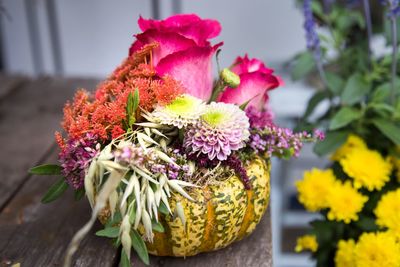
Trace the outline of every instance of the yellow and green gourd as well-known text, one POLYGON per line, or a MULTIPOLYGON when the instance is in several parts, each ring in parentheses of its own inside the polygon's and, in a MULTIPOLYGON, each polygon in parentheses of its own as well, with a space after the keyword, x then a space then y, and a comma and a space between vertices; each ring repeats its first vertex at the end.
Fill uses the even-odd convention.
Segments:
POLYGON ((217 185, 209 185, 202 188, 198 188, 192 191, 191 195, 196 201, 192 202, 177 194, 170 198, 170 202, 171 210, 175 210, 175 206, 178 200, 183 206, 186 222, 185 227, 180 219, 171 215, 161 216, 160 221, 163 225, 165 230, 164 233, 155 232, 153 243, 146 243, 150 254, 161 256, 174 256, 179 257, 195 255, 199 253, 215 250, 225 247, 235 241, 241 239, 251 233, 260 221, 267 208, 269 202, 270 188, 270 163, 260 158, 255 158, 246 168, 251 184, 251 190, 246 190, 240 178, 235 175, 217 185))

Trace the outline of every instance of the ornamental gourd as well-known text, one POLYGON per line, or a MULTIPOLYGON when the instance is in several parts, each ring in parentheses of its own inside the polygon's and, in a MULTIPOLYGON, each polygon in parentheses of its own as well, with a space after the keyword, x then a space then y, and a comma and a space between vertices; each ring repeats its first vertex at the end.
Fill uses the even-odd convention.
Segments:
MULTIPOLYGON (((180 219, 174 215, 160 216, 160 222, 166 230, 162 233, 154 232, 154 239, 152 243, 146 242, 150 254, 161 256, 173 256, 177 257, 192 256, 202 252, 217 250, 225 247, 235 241, 240 240, 253 232, 256 226, 260 221, 268 206, 270 194, 270 161, 257 157, 247 165, 247 173, 250 177, 251 189, 247 191, 238 175, 233 175, 219 184, 205 186, 193 189, 190 194, 196 201, 191 201, 177 194, 173 195, 169 200, 172 212, 176 207, 176 203, 180 202, 183 208, 186 221, 184 225, 180 219)), ((104 211, 99 219, 104 223, 109 218, 109 212, 104 211)))

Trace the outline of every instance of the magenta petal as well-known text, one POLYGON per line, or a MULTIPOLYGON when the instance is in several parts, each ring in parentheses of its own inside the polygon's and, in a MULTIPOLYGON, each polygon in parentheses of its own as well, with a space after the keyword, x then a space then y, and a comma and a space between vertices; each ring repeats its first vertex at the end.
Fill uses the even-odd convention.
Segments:
POLYGON ((147 44, 156 42, 160 45, 157 48, 153 49, 153 64, 157 65, 160 60, 164 57, 170 54, 180 51, 188 49, 190 47, 196 46, 196 43, 194 41, 174 32, 162 32, 155 30, 148 30, 143 33, 136 35, 137 41, 141 44, 147 44))
POLYGON ((257 72, 251 73, 245 73, 240 75, 241 81, 239 87, 235 88, 226 88, 224 92, 219 96, 219 101, 221 102, 238 104, 239 105, 243 104, 250 100, 249 106, 253 106, 259 110, 263 109, 265 101, 268 99, 267 91, 279 86, 279 80, 276 76, 272 75, 268 75, 263 73, 257 72))
POLYGON ((265 74, 272 74, 274 70, 267 67, 266 67, 264 63, 260 60, 255 58, 251 59, 249 59, 247 53, 243 58, 241 57, 237 57, 231 69, 234 72, 239 75, 244 73, 255 72, 261 72, 265 74))
POLYGON ((169 55, 160 60, 159 64, 156 67, 156 71, 160 76, 169 75, 182 83, 186 90, 186 93, 204 100, 208 100, 211 96, 213 79, 212 74, 212 57, 217 48, 222 44, 222 43, 212 47, 193 47, 186 50, 177 52, 169 55))
POLYGON ((143 19, 141 16, 138 21, 139 27, 144 31, 151 29, 156 29, 160 31, 169 32, 175 32, 180 34, 195 41, 199 45, 209 45, 207 40, 218 36, 221 30, 221 26, 219 22, 215 20, 207 19, 202 19, 194 14, 182 14, 170 17, 165 20, 161 20, 143 19))

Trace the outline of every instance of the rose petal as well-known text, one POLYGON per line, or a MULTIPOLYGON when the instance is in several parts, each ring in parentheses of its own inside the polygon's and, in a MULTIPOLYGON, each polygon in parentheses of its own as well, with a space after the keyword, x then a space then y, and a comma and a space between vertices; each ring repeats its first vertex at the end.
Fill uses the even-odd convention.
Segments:
POLYGON ((272 74, 274 70, 267 67, 266 67, 264 63, 260 60, 255 58, 251 59, 249 59, 247 53, 243 58, 241 57, 237 57, 231 69, 234 72, 239 75, 244 73, 255 72, 257 71, 266 74, 272 74))
POLYGON ((141 34, 136 35, 137 40, 132 46, 130 50, 130 54, 131 54, 140 49, 143 45, 156 42, 160 45, 153 50, 153 64, 157 65, 160 60, 164 57, 170 54, 180 51, 188 49, 190 47, 196 46, 196 43, 194 41, 174 32, 161 32, 157 30, 151 29, 141 34))
POLYGON ((156 29, 160 31, 172 32, 176 32, 182 35, 195 41, 199 45, 207 45, 209 44, 207 40, 218 36, 221 30, 221 26, 219 22, 215 20, 207 19, 202 19, 194 14, 182 14, 170 17, 165 20, 161 20, 143 19, 141 16, 138 21, 139 27, 144 31, 151 29, 156 29))
POLYGON ((187 93, 191 95, 204 100, 208 100, 211 96, 213 79, 212 74, 212 57, 216 49, 223 43, 219 43, 213 47, 193 47, 186 50, 177 52, 169 55, 160 60, 156 68, 157 73, 161 76, 168 75, 181 82, 185 88, 187 93))
POLYGON ((218 101, 228 103, 232 103, 240 105, 245 103, 250 100, 248 106, 253 106, 259 110, 263 109, 265 103, 268 99, 267 91, 278 87, 280 83, 278 78, 274 75, 270 75, 259 72, 253 72, 251 73, 245 73, 240 75, 241 80, 240 85, 236 88, 226 88, 220 96, 218 101))

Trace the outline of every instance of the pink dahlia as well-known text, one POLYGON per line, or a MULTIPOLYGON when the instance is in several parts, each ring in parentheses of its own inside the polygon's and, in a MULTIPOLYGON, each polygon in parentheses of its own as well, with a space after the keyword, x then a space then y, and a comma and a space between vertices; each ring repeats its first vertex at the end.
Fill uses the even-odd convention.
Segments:
POLYGON ((237 105, 214 102, 207 106, 205 111, 197 123, 189 127, 185 134, 184 143, 184 147, 190 154, 201 153, 207 155, 210 160, 216 158, 221 161, 226 160, 232 152, 245 146, 245 142, 249 139, 249 120, 244 111, 241 110, 237 105))

